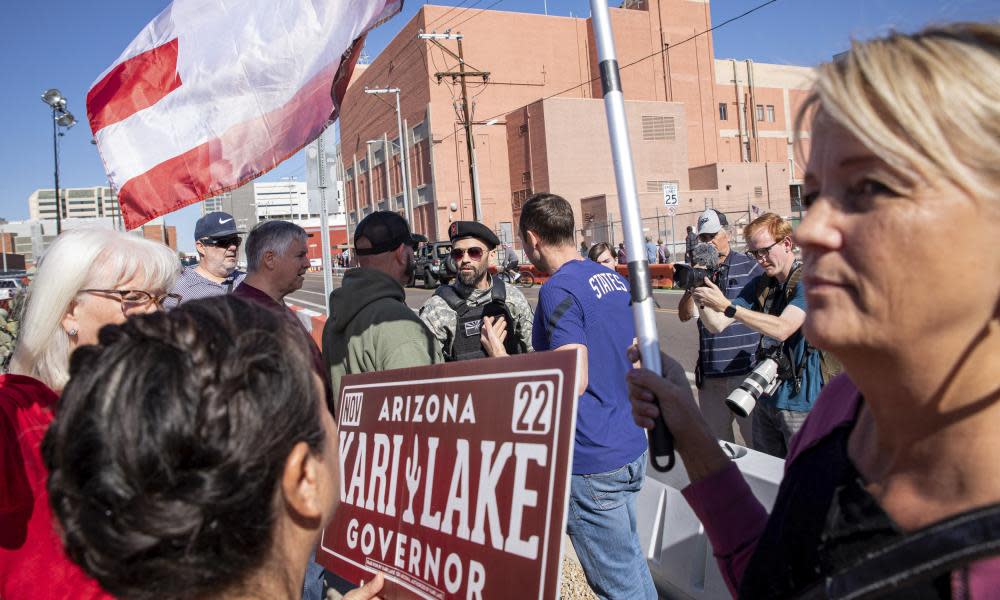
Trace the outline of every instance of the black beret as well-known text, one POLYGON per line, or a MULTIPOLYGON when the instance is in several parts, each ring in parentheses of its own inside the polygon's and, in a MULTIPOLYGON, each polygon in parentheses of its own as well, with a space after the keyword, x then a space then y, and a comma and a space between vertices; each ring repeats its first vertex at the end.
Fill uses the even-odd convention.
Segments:
POLYGON ((468 237, 473 237, 482 241, 492 249, 499 245, 500 241, 494 232, 479 222, 469 221, 455 221, 450 225, 448 230, 450 241, 454 243, 456 240, 468 237))

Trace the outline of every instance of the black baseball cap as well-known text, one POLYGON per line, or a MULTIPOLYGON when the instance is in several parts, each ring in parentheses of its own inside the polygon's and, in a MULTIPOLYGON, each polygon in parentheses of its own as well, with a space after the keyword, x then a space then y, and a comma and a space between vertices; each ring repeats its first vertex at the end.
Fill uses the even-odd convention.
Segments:
POLYGON ((231 214, 219 211, 209 213, 199 219, 196 223, 194 233, 194 238, 196 241, 208 238, 220 238, 238 234, 236 223, 234 218, 231 214))
POLYGON ((360 256, 374 255, 395 250, 404 243, 414 247, 419 243, 428 241, 425 236, 418 234, 412 234, 406 220, 396 212, 388 211, 377 211, 365 217, 358 225, 354 234, 354 239, 356 254, 360 256), (363 237, 371 243, 372 248, 357 248, 357 241, 363 237))

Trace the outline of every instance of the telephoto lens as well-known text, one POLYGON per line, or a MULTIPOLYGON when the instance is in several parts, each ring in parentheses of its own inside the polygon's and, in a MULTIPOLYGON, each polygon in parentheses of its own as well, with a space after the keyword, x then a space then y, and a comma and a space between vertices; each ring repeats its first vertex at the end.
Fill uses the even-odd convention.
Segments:
POLYGON ((732 391, 726 399, 726 404, 732 412, 741 417, 747 417, 753 411, 759 398, 763 395, 771 395, 776 391, 780 382, 777 376, 778 372, 778 364, 774 359, 766 358, 759 363, 756 367, 737 388, 732 391))

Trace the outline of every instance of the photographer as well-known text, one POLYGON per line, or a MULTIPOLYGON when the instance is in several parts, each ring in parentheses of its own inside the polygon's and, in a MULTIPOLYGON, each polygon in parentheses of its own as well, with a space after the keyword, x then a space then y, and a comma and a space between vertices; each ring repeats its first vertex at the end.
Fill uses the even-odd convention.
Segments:
POLYGON ((800 283, 800 265, 793 252, 792 226, 777 214, 767 213, 751 222, 743 231, 748 243, 747 255, 752 256, 764 270, 764 275, 756 277, 743 288, 738 297, 732 300, 709 281, 692 292, 693 301, 702 309, 701 320, 710 331, 722 331, 737 321, 764 335, 757 352, 757 359, 772 358, 777 362, 779 385, 772 395, 760 398, 760 404, 753 413, 753 448, 784 459, 790 439, 801 427, 822 386, 820 353, 808 345, 801 330, 806 314, 805 288, 800 283))
MULTIPOLYGON (((750 446, 752 441, 750 418, 737 418, 726 406, 725 399, 731 390, 740 385, 753 366, 753 357, 761 335, 740 322, 717 330, 709 330, 699 318, 699 355, 695 371, 699 406, 714 435, 719 439, 750 446), (734 425, 739 427, 734 434, 734 425)), ((745 255, 731 251, 728 223, 724 214, 713 209, 708 209, 698 218, 698 239, 701 243, 692 246, 688 258, 694 267, 709 268, 714 274, 711 278, 720 283, 726 299, 735 299, 743 288, 762 271, 755 261, 745 255)), ((678 308, 678 316, 683 323, 698 316, 692 293, 693 288, 687 288, 678 308)))

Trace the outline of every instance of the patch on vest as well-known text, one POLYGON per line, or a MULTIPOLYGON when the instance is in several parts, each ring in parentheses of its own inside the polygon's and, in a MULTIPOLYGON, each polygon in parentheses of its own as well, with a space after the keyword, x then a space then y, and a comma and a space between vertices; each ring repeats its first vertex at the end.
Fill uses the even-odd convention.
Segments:
POLYGON ((464 322, 463 324, 464 326, 465 336, 467 337, 480 336, 481 324, 482 320, 480 319, 464 322))

